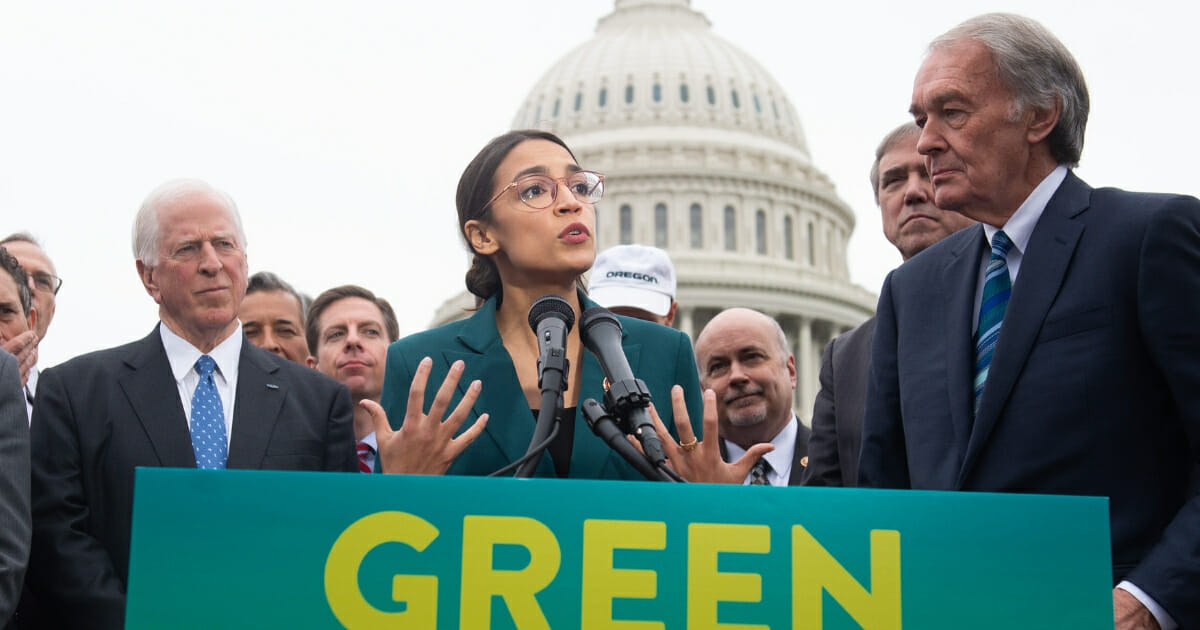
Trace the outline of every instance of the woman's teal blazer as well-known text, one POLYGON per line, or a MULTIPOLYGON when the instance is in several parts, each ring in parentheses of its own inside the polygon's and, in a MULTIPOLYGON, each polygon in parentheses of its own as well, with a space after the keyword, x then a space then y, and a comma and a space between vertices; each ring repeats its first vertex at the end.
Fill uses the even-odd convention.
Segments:
MULTIPOLYGON (((466 367, 449 409, 453 410, 472 381, 481 380, 483 389, 461 431, 472 425, 480 414, 490 414, 486 429, 453 463, 446 474, 486 475, 522 457, 530 444, 535 419, 524 395, 510 356, 504 347, 496 323, 496 298, 487 300, 472 317, 403 338, 389 347, 381 402, 394 429, 399 429, 404 421, 410 385, 419 361, 428 355, 434 362, 426 392, 424 410, 428 410, 451 365, 461 358, 466 367)), ((701 436, 702 400, 693 350, 688 335, 668 327, 622 316, 623 347, 635 376, 645 382, 658 412, 671 434, 677 438, 670 398, 671 387, 676 384, 683 386, 695 435, 701 436)), ((643 479, 641 475, 589 429, 581 414, 577 412, 569 471, 570 478, 615 479, 643 479)), ((597 359, 585 350, 582 366, 570 365, 570 371, 582 369, 580 403, 591 397, 603 403, 603 373, 597 359)), ((556 477, 551 457, 543 456, 535 476, 556 477)), ((586 309, 596 305, 581 294, 581 307, 586 309)))

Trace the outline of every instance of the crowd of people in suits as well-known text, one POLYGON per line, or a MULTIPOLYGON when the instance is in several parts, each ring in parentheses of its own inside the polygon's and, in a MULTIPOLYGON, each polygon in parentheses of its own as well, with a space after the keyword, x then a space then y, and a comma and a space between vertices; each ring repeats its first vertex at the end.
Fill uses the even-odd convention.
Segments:
MULTIPOLYGON (((122 627, 136 466, 480 475, 500 470, 525 456, 543 398, 538 383, 539 346, 527 315, 540 296, 558 295, 576 315, 600 304, 621 314, 623 352, 657 404, 650 412, 671 469, 687 481, 786 486, 805 485, 1096 495, 1110 498, 1114 621, 1117 628, 1200 628, 1200 331, 1200 201, 1186 196, 1094 189, 1076 176, 1090 104, 1086 83, 1071 53, 1039 23, 1016 15, 988 14, 968 20, 933 41, 914 81, 910 121, 882 140, 869 173, 885 235, 906 261, 884 281, 876 316, 825 347, 810 429, 792 410, 797 365, 779 323, 762 313, 735 306, 715 316, 694 339, 670 327, 676 309, 674 268, 663 251, 635 245, 595 253, 595 212, 604 192, 604 175, 585 170, 562 139, 545 131, 513 130, 490 141, 464 170, 456 195, 460 235, 473 258, 465 283, 477 302, 471 317, 401 339, 392 305, 364 287, 344 284, 310 299, 273 273, 250 274, 238 207, 226 193, 199 180, 173 180, 151 191, 134 217, 133 247, 138 274, 160 317, 144 338, 39 371, 36 345, 48 332, 62 280, 36 238, 17 232, 0 244, 0 627, 122 627)), ((603 397, 604 373, 574 327, 564 338, 569 371, 557 428, 533 474, 561 478, 640 479, 643 474, 589 432, 579 412, 584 399, 603 397)))

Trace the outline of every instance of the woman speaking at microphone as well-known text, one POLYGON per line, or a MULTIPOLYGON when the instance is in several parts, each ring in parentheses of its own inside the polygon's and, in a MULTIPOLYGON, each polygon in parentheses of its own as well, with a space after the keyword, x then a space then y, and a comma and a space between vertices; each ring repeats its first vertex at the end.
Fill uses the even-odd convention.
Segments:
MULTIPOLYGON (((581 278, 595 260, 596 204, 604 193, 603 175, 582 169, 565 143, 552 133, 515 129, 490 141, 462 173, 456 194, 460 232, 474 257, 465 284, 476 298, 477 310, 471 317, 401 339, 389 347, 381 403, 396 432, 377 422, 383 471, 437 474, 487 475, 519 460, 529 447, 541 398, 538 380, 539 341, 529 323, 530 306, 543 295, 558 295, 572 307, 577 323, 582 312, 595 305, 586 299, 581 278)), ((566 357, 569 363, 561 424, 534 474, 541 477, 620 479, 640 479, 641 475, 589 429, 578 409, 585 399, 603 400, 603 374, 595 358, 585 353, 577 325, 566 336, 566 357)), ((683 333, 655 324, 621 317, 624 348, 635 374, 646 383, 671 442, 667 450, 680 458, 677 441, 682 432, 685 444, 694 444, 692 426, 676 432, 673 409, 697 419, 702 411, 698 374, 689 340, 683 333), (667 404, 677 383, 676 404, 667 404)), ((687 456, 700 454, 693 446, 687 456)))

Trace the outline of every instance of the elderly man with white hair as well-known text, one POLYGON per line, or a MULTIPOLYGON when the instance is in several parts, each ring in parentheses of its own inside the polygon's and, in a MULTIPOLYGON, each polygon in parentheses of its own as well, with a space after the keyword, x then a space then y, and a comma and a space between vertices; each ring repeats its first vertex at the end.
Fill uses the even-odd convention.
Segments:
POLYGON ((138 213, 132 237, 137 270, 146 291, 159 306, 159 321, 144 339, 79 357, 43 372, 33 416, 32 459, 34 531, 28 582, 42 613, 66 627, 115 628, 123 627, 135 469, 140 466, 196 468, 356 471, 350 396, 345 387, 321 374, 257 348, 246 340, 237 317, 247 286, 246 240, 235 204, 228 195, 198 180, 171 181, 150 193, 138 213))

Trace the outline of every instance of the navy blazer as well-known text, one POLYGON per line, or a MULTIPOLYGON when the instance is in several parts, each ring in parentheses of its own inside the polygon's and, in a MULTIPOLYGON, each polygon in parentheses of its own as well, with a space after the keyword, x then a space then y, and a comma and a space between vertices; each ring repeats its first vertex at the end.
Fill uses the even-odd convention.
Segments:
MULTIPOLYGON (((129 344, 80 356, 42 373, 32 420, 34 533, 28 580, 43 614, 58 614, 64 627, 123 628, 135 471, 138 466, 194 468, 196 464, 186 417, 157 325, 149 336, 129 344)), ((344 386, 312 369, 287 361, 252 345, 243 337, 227 468, 357 472, 350 396, 344 386)))
MULTIPOLYGON (((472 317, 403 338, 389 347, 381 402, 394 429, 403 425, 411 382, 419 361, 427 355, 435 360, 426 389, 424 408, 428 409, 451 365, 457 360, 464 360, 465 369, 449 408, 454 410, 470 382, 479 379, 484 387, 460 433, 472 425, 479 414, 490 413, 488 423, 481 436, 458 456, 446 474, 486 475, 524 456, 530 442, 535 421, 510 358, 496 325, 496 298, 485 301, 472 317)), ((672 435, 676 435, 670 395, 671 386, 679 383, 684 390, 694 431, 700 436, 702 404, 697 369, 689 338, 684 333, 653 323, 619 316, 623 331, 623 348, 635 375, 646 383, 657 410, 672 435)), ((568 477, 607 479, 645 479, 588 428, 581 414, 577 412, 568 477)), ((579 403, 591 397, 603 403, 603 372, 594 355, 584 351, 579 403)), ((545 456, 536 470, 536 477, 557 477, 551 457, 545 456)), ((586 309, 596 305, 581 294, 581 307, 586 309)), ((570 370, 581 369, 572 364, 570 370)))
POLYGON ((859 479, 862 486, 1089 495, 1109 497, 1114 582, 1127 578, 1156 600, 1184 628, 1200 627, 1200 499, 1187 482, 1200 457, 1200 203, 1192 197, 1093 189, 1069 173, 1036 225, 1015 281, 977 416, 972 420, 973 339, 972 322, 977 280, 986 245, 982 227, 971 227, 948 237, 890 273, 881 293, 871 363, 859 479))

